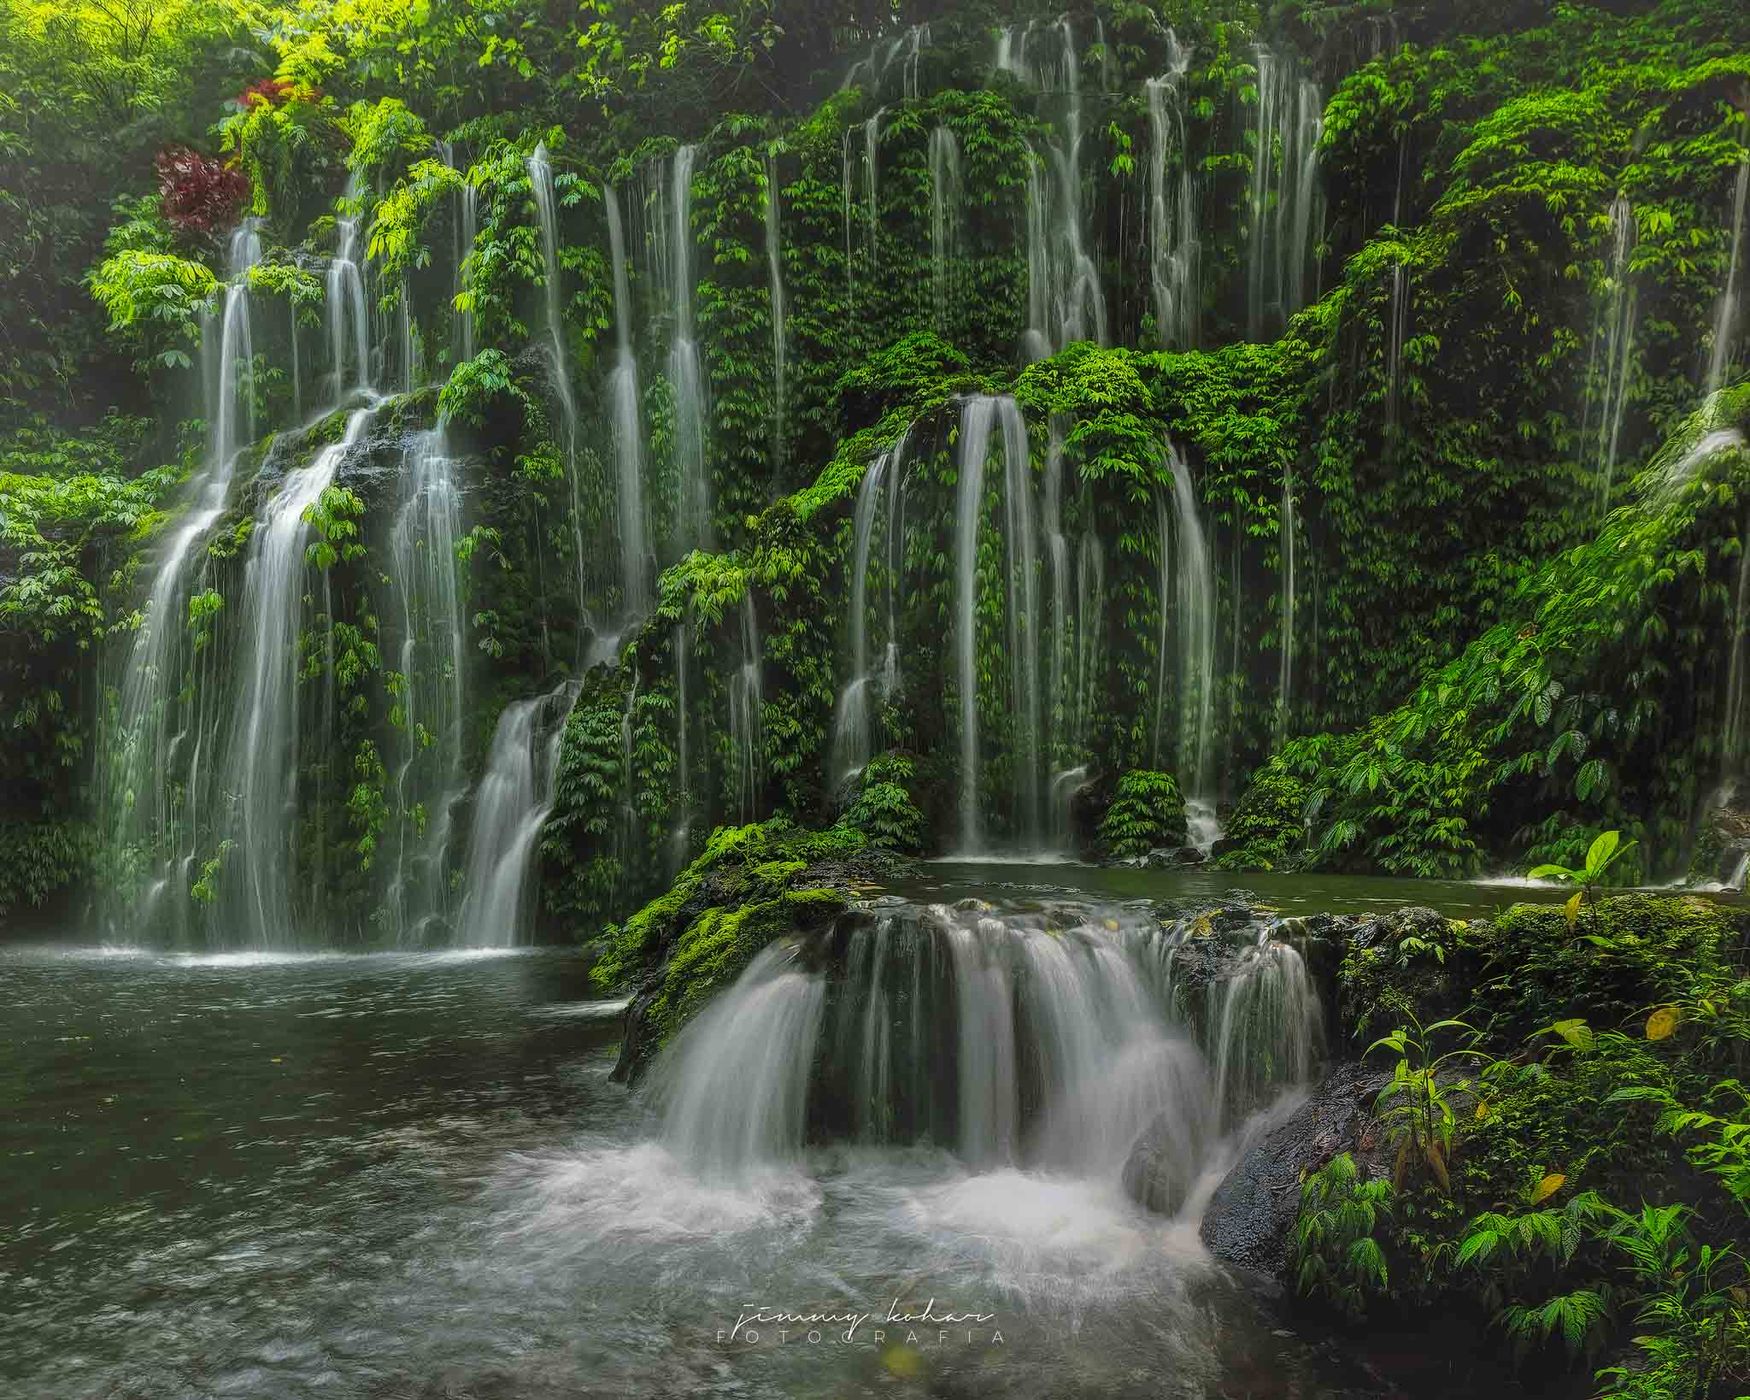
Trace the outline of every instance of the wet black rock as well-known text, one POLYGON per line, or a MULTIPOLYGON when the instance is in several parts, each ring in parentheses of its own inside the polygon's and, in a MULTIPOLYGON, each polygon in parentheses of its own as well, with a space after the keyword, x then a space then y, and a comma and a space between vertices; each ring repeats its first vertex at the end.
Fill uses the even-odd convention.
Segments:
POLYGON ((1390 1074, 1353 1061, 1337 1065, 1297 1108, 1263 1128, 1213 1194, 1202 1221, 1201 1236, 1210 1253, 1226 1263, 1269 1276, 1280 1275, 1286 1263, 1288 1238, 1299 1209, 1301 1179, 1340 1153, 1368 1149, 1363 1140, 1372 1121, 1371 1107, 1390 1074))

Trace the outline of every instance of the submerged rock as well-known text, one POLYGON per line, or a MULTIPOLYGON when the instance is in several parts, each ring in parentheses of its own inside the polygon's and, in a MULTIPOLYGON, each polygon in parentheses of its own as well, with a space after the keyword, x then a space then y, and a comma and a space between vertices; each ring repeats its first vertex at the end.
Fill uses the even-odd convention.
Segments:
POLYGON ((1210 1141, 1207 1123, 1170 1118, 1164 1114, 1157 1116, 1137 1140, 1124 1164, 1122 1178, 1124 1189, 1131 1198, 1152 1211, 1169 1216, 1178 1215, 1199 1179, 1210 1141))
POLYGON ((1300 1209, 1300 1181, 1339 1153, 1367 1149, 1367 1129, 1372 1122, 1371 1105, 1390 1077, 1388 1072, 1356 1062, 1346 1062, 1335 1067, 1309 1096, 1286 1116, 1264 1127, 1215 1191, 1204 1214, 1200 1234, 1205 1245, 1218 1260, 1274 1277, 1282 1271, 1287 1257, 1287 1238, 1300 1209))

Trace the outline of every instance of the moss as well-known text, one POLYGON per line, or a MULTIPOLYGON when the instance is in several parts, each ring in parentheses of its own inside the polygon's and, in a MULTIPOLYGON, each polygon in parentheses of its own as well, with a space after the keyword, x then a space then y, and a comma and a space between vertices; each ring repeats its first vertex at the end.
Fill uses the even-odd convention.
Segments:
POLYGON ((816 831, 799 828, 780 818, 763 823, 718 829, 672 887, 606 934, 592 975, 604 990, 636 990, 640 999, 622 1067, 635 1075, 683 1024, 742 973, 756 954, 776 938, 822 931, 850 905, 847 863, 864 853, 868 845, 861 833, 842 826, 816 831))

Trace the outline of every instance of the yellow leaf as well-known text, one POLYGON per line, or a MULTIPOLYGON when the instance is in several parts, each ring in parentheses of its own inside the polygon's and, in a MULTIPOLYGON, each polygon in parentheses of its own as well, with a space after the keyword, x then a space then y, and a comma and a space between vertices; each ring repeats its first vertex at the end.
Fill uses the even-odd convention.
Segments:
POLYGON ((1664 1006, 1653 1011, 1646 1022, 1645 1034, 1648 1040, 1656 1041, 1668 1038, 1676 1031, 1681 1019, 1679 1008, 1673 1006, 1664 1006))
POLYGON ((1489 1115, 1490 1109, 1487 1102, 1479 1100, 1476 1105, 1474 1115, 1476 1119, 1480 1120, 1484 1119, 1489 1115))
POLYGON ((1566 1173, 1554 1172, 1546 1175, 1538 1182, 1532 1193, 1531 1204, 1535 1205, 1547 1199, 1562 1188, 1566 1182, 1566 1173))
POLYGON ((1570 929, 1575 925, 1579 914, 1584 891, 1577 891, 1565 902, 1564 909, 1565 916, 1570 929))

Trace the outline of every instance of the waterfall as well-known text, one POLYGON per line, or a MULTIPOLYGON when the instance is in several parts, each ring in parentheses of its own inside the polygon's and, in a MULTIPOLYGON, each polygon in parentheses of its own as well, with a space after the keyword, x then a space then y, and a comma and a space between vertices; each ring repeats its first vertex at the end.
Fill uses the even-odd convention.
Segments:
POLYGON ((1309 1083, 1321 1049, 1321 1012, 1318 992, 1298 951, 1286 942, 1274 940, 1265 929, 1242 956, 1235 971, 1209 988, 1210 1022, 1213 1029, 1216 1099, 1225 1127, 1231 1128, 1247 1114, 1263 1107, 1280 1085, 1309 1083))
POLYGON ((742 660, 728 680, 729 732, 734 768, 732 773, 734 808, 744 822, 758 819, 760 790, 763 779, 763 671, 762 648, 751 588, 742 596, 740 637, 742 660))
POLYGON ((692 187, 696 148, 690 144, 678 147, 672 161, 668 217, 669 221, 668 280, 674 327, 668 362, 669 377, 674 400, 675 425, 674 451, 678 469, 678 515, 673 554, 676 558, 695 548, 708 546, 710 535, 710 490, 706 446, 706 392, 694 326, 693 241, 691 222, 692 187))
POLYGON ((684 621, 676 624, 672 636, 676 690, 676 756, 673 799, 674 823, 670 839, 670 874, 677 872, 684 866, 690 846, 692 803, 689 733, 689 676, 690 626, 684 621))
POLYGON ((1295 658, 1296 598, 1296 509, 1292 468, 1285 463, 1282 481, 1279 548, 1281 563, 1280 627, 1280 653, 1275 745, 1281 749, 1290 732, 1295 658))
POLYGON ((780 186, 776 150, 768 147, 765 158, 765 238, 769 283, 769 313, 771 324, 773 355, 773 461, 775 466, 782 466, 785 454, 785 425, 787 364, 786 315, 782 267, 782 246, 780 232, 780 186))
POLYGON ((1008 592, 1006 614, 1008 653, 1011 667, 1009 708, 1015 728, 1011 750, 1020 831, 1029 850, 1043 846, 1041 772, 1046 756, 1043 738, 1043 704, 1039 658, 1041 615, 1039 591, 1038 538, 1027 428, 1013 399, 997 401, 1004 442, 1004 499, 1008 592))
POLYGON ((852 236, 853 220, 852 129, 847 127, 841 140, 841 205, 843 236, 843 255, 845 272, 847 313, 855 312, 855 283, 852 236))
POLYGON ((931 257, 934 324, 939 334, 951 340, 954 322, 957 264, 960 253, 960 233, 961 213, 964 205, 959 144, 953 132, 944 125, 938 125, 931 130, 929 141, 929 162, 931 201, 931 257))
POLYGON ((1395 433, 1401 425, 1402 403, 1402 371, 1410 301, 1407 266, 1401 253, 1392 268, 1388 336, 1386 355, 1387 373, 1385 423, 1388 430, 1395 433))
MULTIPOLYGON (((1750 517, 1746 517, 1740 536, 1740 562, 1735 590, 1731 629, 1727 685, 1721 743, 1722 771, 1732 779, 1742 775, 1746 756, 1746 730, 1750 717, 1746 712, 1747 651, 1750 647, 1750 549, 1743 546, 1750 541, 1750 517)), ((1739 879, 1735 886, 1743 889, 1743 882, 1739 879)))
POLYGON ((1294 59, 1260 45, 1256 50, 1257 115, 1254 129, 1253 168, 1249 209, 1250 229, 1248 263, 1248 335, 1254 341, 1263 340, 1268 332, 1285 326, 1288 318, 1305 304, 1305 280, 1314 234, 1318 142, 1322 132, 1323 100, 1315 83, 1301 76, 1294 59))
POLYGON ((1027 362, 1034 362, 1051 357, 1053 352, 1052 337, 1050 330, 1052 270, 1047 242, 1047 217, 1044 185, 1038 159, 1029 146, 1026 177, 1026 209, 1027 323, 1023 334, 1022 355, 1027 362))
POLYGON ((900 94, 906 101, 917 101, 921 94, 919 73, 922 51, 930 43, 930 24, 912 24, 899 35, 877 42, 867 55, 853 63, 841 85, 841 91, 864 82, 870 95, 878 95, 888 72, 897 61, 901 72, 900 94))
POLYGON ((404 276, 397 293, 396 332, 398 365, 401 375, 400 386, 403 393, 411 393, 419 385, 423 368, 420 344, 411 313, 409 283, 404 276))
POLYGON ((963 853, 979 852, 983 842, 977 625, 979 589, 979 537, 985 499, 985 469, 994 426, 1001 423, 1004 458, 1003 520, 1006 551, 1003 568, 1005 638, 1010 671, 1006 712, 1011 731, 1012 806, 1017 836, 1033 850, 1043 842, 1041 767, 1045 759, 1040 663, 1039 534, 1035 519, 1027 427, 1013 398, 976 395, 965 400, 961 416, 957 478, 955 570, 955 637, 960 716, 960 838, 963 853))
POLYGON ((1583 435, 1597 434, 1593 449, 1594 468, 1599 481, 1600 509, 1608 508, 1619 450, 1634 359, 1634 344, 1638 294, 1631 277, 1629 262, 1635 246, 1636 224, 1633 209, 1626 198, 1618 194, 1610 209, 1611 239, 1604 300, 1593 328, 1583 435), (1596 429, 1591 425, 1595 405, 1597 414, 1596 429))
POLYGON ((169 531, 128 650, 116 708, 115 731, 106 747, 104 770, 107 806, 112 820, 115 850, 136 852, 151 879, 144 908, 138 904, 130 881, 115 882, 109 892, 114 902, 108 918, 114 932, 151 922, 157 896, 169 888, 178 846, 193 833, 182 829, 190 819, 186 790, 178 783, 177 760, 197 717, 184 711, 184 668, 190 659, 186 641, 192 564, 196 550, 226 509, 238 449, 255 435, 253 415, 253 345, 248 274, 262 256, 257 221, 248 218, 232 234, 228 247, 226 284, 219 313, 203 321, 203 362, 211 361, 211 373, 203 376, 208 395, 204 417, 213 429, 205 458, 189 483, 187 508, 180 522, 169 531))
POLYGON ((1093 716, 1103 605, 1103 561, 1098 536, 1090 530, 1081 535, 1073 567, 1064 522, 1064 424, 1055 415, 1050 424, 1043 482, 1040 527, 1050 579, 1049 623, 1050 647, 1046 665, 1045 694, 1050 698, 1048 760, 1051 766, 1051 845, 1056 851, 1068 851, 1071 844, 1069 804, 1076 788, 1087 778, 1086 762, 1093 716))
POLYGON ((961 851, 970 855, 982 849, 982 813, 980 799, 979 705, 976 619, 978 594, 978 535, 984 503, 984 470, 994 417, 994 400, 983 395, 967 400, 962 412, 957 466, 955 584, 956 611, 955 618, 956 670, 960 717, 960 778, 959 827, 961 851))
MULTIPOLYGON (((438 147, 442 164, 461 174, 463 180, 458 188, 453 259, 452 308, 467 289, 466 263, 473 250, 478 230, 478 192, 465 170, 458 166, 453 146, 447 141, 439 141, 438 147)), ((471 308, 454 312, 457 360, 472 359, 475 349, 475 315, 471 308)))
POLYGON ((617 489, 617 521, 620 551, 622 608, 628 622, 642 617, 649 608, 651 566, 644 509, 643 454, 641 404, 637 364, 631 341, 630 319, 633 313, 629 291, 625 242, 617 191, 610 185, 603 191, 609 230, 616 332, 616 360, 609 379, 617 489))
MULTIPOLYGON (((358 250, 358 214, 336 219, 337 250, 328 267, 326 296, 329 362, 333 378, 333 402, 340 402, 350 390, 362 389, 371 382, 370 326, 358 250), (346 368, 350 357, 353 375, 349 381, 346 368)), ((349 183, 346 202, 349 206, 357 202, 356 183, 349 183)))
POLYGON ((565 722, 578 690, 574 682, 565 681, 549 694, 511 703, 501 713, 474 802, 463 899, 458 919, 457 946, 473 948, 512 947, 528 942, 532 900, 531 874, 538 837, 551 804, 565 722))
POLYGON ((578 413, 572 382, 563 317, 562 270, 558 254, 557 197, 550 161, 544 143, 538 143, 526 163, 536 209, 542 257, 545 320, 549 344, 550 378, 560 412, 562 440, 559 445, 569 485, 575 573, 579 604, 588 596, 586 559, 576 461, 578 413))
POLYGON ((308 466, 289 472, 262 510, 253 533, 244 581, 242 684, 234 716, 223 786, 231 805, 225 824, 220 886, 222 927, 245 947, 286 947, 293 941, 291 892, 288 873, 293 860, 298 781, 298 670, 309 526, 305 517, 332 483, 342 461, 361 438, 379 409, 373 404, 350 413, 342 440, 323 448, 308 466))
POLYGON ((853 541, 849 614, 851 670, 836 707, 832 746, 832 774, 841 783, 856 775, 868 762, 874 747, 874 698, 890 699, 898 677, 898 639, 896 631, 897 554, 902 471, 907 434, 903 432, 897 442, 869 465, 860 484, 853 511, 853 541), (876 676, 870 661, 867 622, 869 569, 876 518, 884 503, 887 508, 888 573, 887 586, 887 632, 881 674, 876 676))
POLYGON ((710 1179, 743 1179, 796 1158, 808 1140, 845 1139, 870 1145, 924 1142, 950 1147, 973 1171, 1036 1171, 1118 1185, 1137 1175, 1158 1188, 1164 1175, 1179 1186, 1161 1208, 1195 1210, 1194 1182, 1222 1169, 1249 1116, 1312 1080, 1322 1044, 1318 1003, 1298 954, 1262 922, 1225 934, 1195 936, 1128 910, 999 911, 972 900, 959 907, 909 905, 859 912, 810 949, 774 943, 661 1055, 653 1075, 665 1143, 690 1169, 710 1179))
POLYGON ((1196 212, 1195 189, 1186 133, 1184 83, 1192 50, 1180 46, 1171 29, 1167 33, 1169 72, 1144 83, 1151 137, 1148 191, 1148 235, 1156 333, 1163 348, 1190 348, 1196 345, 1199 307, 1201 251, 1196 212), (1177 167, 1178 179, 1169 189, 1168 168, 1177 167))
POLYGON ((1186 463, 1175 446, 1167 444, 1167 459, 1173 485, 1174 527, 1174 614, 1178 645, 1179 724, 1178 773, 1194 845, 1206 851, 1220 834, 1214 813, 1213 722, 1215 679, 1215 620, 1216 588, 1212 559, 1201 521, 1196 494, 1186 463))
POLYGON ((880 122, 886 111, 884 107, 874 112, 863 124, 865 218, 866 216, 866 243, 870 278, 874 278, 879 270, 878 237, 880 224, 878 175, 880 122))
MULTIPOLYGON (((1739 283, 1744 252, 1747 196, 1750 192, 1750 151, 1740 156, 1735 187, 1733 214, 1729 237, 1727 276, 1717 307, 1705 388, 1711 394, 1724 384, 1731 360, 1741 293, 1739 283)), ((1750 118, 1746 118, 1746 139, 1750 139, 1750 118)))
POLYGON ((1069 342, 1091 339, 1103 344, 1108 340, 1106 308, 1097 263, 1087 248, 1083 231, 1083 195, 1081 174, 1082 108, 1077 51, 1067 15, 1050 27, 1059 51, 1055 65, 1035 66, 1026 59, 1026 34, 1018 47, 999 45, 999 65, 1043 89, 1049 85, 1061 108, 1054 140, 1048 145, 1042 174, 1039 153, 1030 151, 1027 191, 1028 320, 1022 351, 1029 360, 1043 358, 1069 342))
POLYGON ((658 1063, 654 1088, 663 1107, 662 1136, 669 1149, 705 1177, 734 1180, 798 1154, 802 1146, 808 1083, 825 997, 822 979, 793 967, 793 949, 777 943, 761 951, 736 983, 684 1030, 658 1063))
POLYGON ((465 620, 455 547, 461 535, 459 464, 452 456, 441 424, 412 438, 403 458, 402 499, 391 531, 389 585, 398 606, 397 670, 401 680, 391 717, 401 751, 394 775, 395 815, 399 825, 399 840, 386 899, 389 927, 401 943, 426 943, 431 927, 447 914, 448 855, 454 806, 462 797, 463 690, 465 662, 465 620))
POLYGON ((1157 549, 1156 600, 1156 666, 1151 767, 1159 770, 1163 765, 1163 739, 1167 714, 1166 704, 1169 670, 1172 600, 1175 595, 1172 570, 1172 530, 1168 505, 1164 496, 1157 492, 1154 498, 1157 549))

